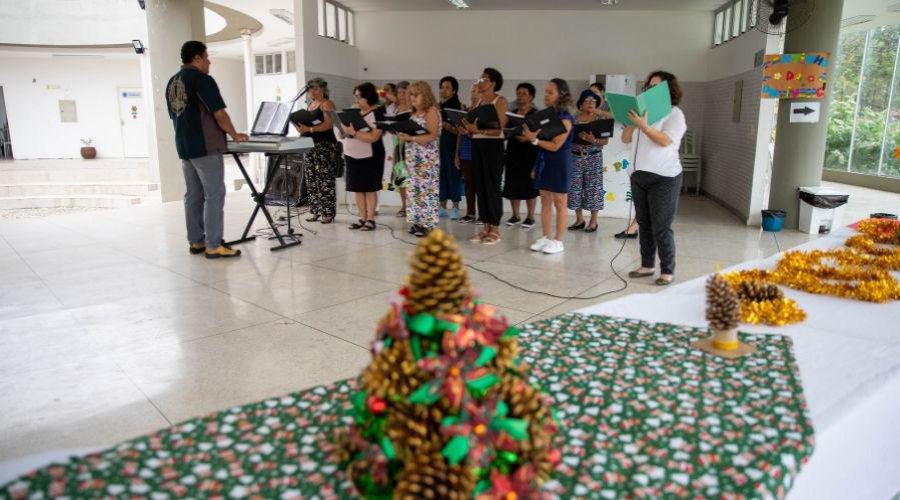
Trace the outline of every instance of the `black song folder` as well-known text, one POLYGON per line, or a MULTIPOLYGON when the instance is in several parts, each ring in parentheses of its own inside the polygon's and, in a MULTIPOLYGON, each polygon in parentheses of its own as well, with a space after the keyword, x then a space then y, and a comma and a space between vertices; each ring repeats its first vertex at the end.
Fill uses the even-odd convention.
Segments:
POLYGON ((580 140, 579 135, 583 132, 587 132, 591 133, 598 138, 609 138, 613 136, 614 123, 614 119, 601 119, 587 123, 577 124, 574 126, 575 134, 575 143, 583 145, 586 145, 590 143, 580 140))

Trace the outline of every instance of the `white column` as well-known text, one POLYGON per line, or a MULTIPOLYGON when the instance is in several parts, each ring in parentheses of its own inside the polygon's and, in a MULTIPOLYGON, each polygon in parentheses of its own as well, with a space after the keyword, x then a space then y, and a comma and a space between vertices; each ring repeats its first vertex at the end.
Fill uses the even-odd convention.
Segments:
POLYGON ((156 121, 156 114, 153 94, 152 75, 150 63, 149 49, 145 49, 144 54, 138 55, 140 64, 141 74, 141 80, 146 113, 148 119, 146 120, 147 132, 148 156, 148 180, 159 185, 160 181, 160 174, 158 166, 158 159, 156 121))
POLYGON ((247 113, 247 122, 245 130, 250 131, 255 117, 254 98, 254 84, 255 62, 252 45, 252 32, 248 29, 241 29, 241 36, 244 42, 244 62, 245 94, 247 113))
MULTIPOLYGON (((245 89, 246 111, 246 131, 250 134, 256 113, 254 94, 254 85, 255 63, 252 42, 252 32, 248 29, 241 29, 241 36, 244 42, 244 67, 245 89)), ((254 153, 249 154, 249 161, 246 167, 249 168, 255 182, 259 183, 261 179, 261 175, 263 168, 263 155, 254 153)))
POLYGON ((148 36, 149 82, 145 82, 145 91, 152 95, 152 114, 155 139, 150 145, 150 168, 158 173, 162 202, 181 200, 185 190, 181 164, 176 151, 173 124, 168 114, 165 92, 168 81, 181 67, 180 50, 183 43, 191 40, 206 41, 203 0, 147 0, 146 5, 147 30, 148 36))
POLYGON ((317 36, 318 22, 317 17, 318 13, 316 0, 294 0, 294 21, 295 43, 295 62, 297 89, 302 89, 306 84, 307 80, 306 76, 305 55, 304 51, 306 47, 305 36, 317 36))

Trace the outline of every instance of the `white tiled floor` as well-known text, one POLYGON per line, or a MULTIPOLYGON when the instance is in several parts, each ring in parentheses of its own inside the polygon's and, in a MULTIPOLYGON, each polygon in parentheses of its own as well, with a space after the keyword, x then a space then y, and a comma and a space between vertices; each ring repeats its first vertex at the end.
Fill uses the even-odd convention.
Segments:
MULTIPOLYGON (((354 218, 344 212, 332 226, 306 223, 317 235, 305 230, 304 245, 272 254, 269 241, 263 239, 240 246, 245 256, 232 261, 211 261, 187 253, 179 202, 44 218, 0 221, 0 461, 53 450, 106 446, 206 412, 352 376, 366 364, 374 326, 406 274, 412 247, 393 238, 384 227, 370 234, 345 228, 354 218)), ((538 320, 626 294, 656 292, 651 279, 634 280, 625 291, 610 269, 610 258, 621 250, 614 267, 623 275, 639 261, 637 241, 620 242, 611 236, 625 225, 624 220, 602 219, 597 234, 568 234, 565 253, 546 257, 526 249, 540 230, 503 229, 503 241, 493 248, 465 242, 477 227, 443 220, 442 225, 458 238, 467 262, 517 285, 565 296, 608 294, 591 300, 556 298, 518 290, 479 271, 470 270, 471 282, 514 323, 538 320)), ((728 265, 778 251, 772 236, 745 226, 714 202, 685 195, 675 227, 679 253, 677 276, 682 281, 728 265)), ((243 229, 252 207, 246 191, 230 194, 226 206, 226 238, 236 237, 243 229)), ((900 206, 898 195, 870 192, 860 199, 873 205, 852 206, 859 214, 900 206)), ((778 235, 783 249, 806 241, 812 236, 786 231, 778 235)), ((411 241, 401 220, 384 215, 379 221, 397 228, 397 236, 411 241)))

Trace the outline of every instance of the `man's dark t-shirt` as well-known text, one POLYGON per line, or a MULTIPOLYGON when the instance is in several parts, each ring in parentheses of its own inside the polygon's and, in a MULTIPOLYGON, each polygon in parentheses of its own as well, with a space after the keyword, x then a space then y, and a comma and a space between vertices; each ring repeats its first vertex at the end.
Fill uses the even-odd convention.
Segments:
POLYGON ((226 149, 226 141, 225 134, 216 122, 213 113, 226 107, 215 80, 210 76, 191 66, 183 66, 181 70, 169 80, 166 90, 166 98, 170 117, 173 121, 175 130, 177 151, 180 159, 189 159, 224 153, 226 149))

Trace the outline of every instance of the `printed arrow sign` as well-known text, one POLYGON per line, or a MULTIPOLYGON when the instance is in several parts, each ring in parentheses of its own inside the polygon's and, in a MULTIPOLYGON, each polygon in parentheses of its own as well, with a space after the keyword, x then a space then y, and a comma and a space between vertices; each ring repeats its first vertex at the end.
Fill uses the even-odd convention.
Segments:
POLYGON ((819 122, 820 110, 820 103, 816 102, 793 102, 790 106, 790 123, 815 123, 819 122))

